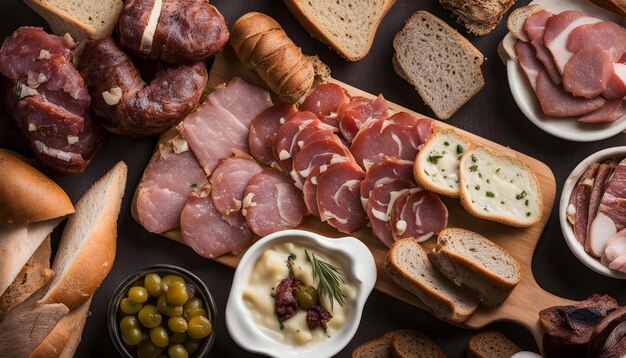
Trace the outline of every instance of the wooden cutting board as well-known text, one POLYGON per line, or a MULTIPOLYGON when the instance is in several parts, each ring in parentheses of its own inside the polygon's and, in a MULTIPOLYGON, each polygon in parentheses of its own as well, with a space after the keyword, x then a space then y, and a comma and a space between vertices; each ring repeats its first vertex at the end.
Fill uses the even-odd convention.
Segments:
MULTIPOLYGON (((499 307, 487 309, 481 308, 460 326, 476 329, 497 321, 513 321, 527 328, 533 335, 540 348, 542 333, 538 319, 538 311, 551 306, 571 304, 573 301, 558 297, 547 292, 538 285, 532 274, 532 259, 534 250, 549 218, 555 198, 556 183, 553 173, 544 163, 514 150, 436 120, 436 129, 453 128, 465 136, 474 144, 483 145, 526 162, 536 172, 544 201, 542 220, 531 228, 516 228, 476 218, 467 213, 456 199, 442 198, 449 210, 449 227, 465 228, 480 233, 504 248, 519 261, 522 269, 522 279, 509 298, 499 307)), ((375 259, 378 271, 378 277, 375 288, 380 291, 415 306, 424 308, 415 296, 398 287, 385 273, 383 267, 388 248, 377 239, 369 228, 365 228, 351 234, 366 244, 370 249, 375 259)), ((230 81, 234 76, 239 76, 252 83, 265 87, 257 75, 245 69, 228 45, 224 52, 216 58, 210 73, 209 89, 230 81)), ((320 222, 318 218, 309 215, 298 229, 307 230, 331 237, 342 237, 346 236, 328 225, 320 222)), ((236 256, 226 255, 214 259, 230 267, 236 267, 243 252, 236 256)), ((375 96, 336 80, 331 80, 347 89, 350 94, 371 98, 375 96)), ((393 111, 404 111, 418 117, 424 116, 394 103, 388 102, 393 111)), ((162 234, 166 237, 182 242, 180 228, 162 234)), ((158 143, 166 142, 178 133, 173 129, 163 134, 158 143)), ((432 239, 423 244, 428 251, 435 245, 436 241, 432 239)), ((137 219, 134 198, 132 208, 133 216, 137 219)))

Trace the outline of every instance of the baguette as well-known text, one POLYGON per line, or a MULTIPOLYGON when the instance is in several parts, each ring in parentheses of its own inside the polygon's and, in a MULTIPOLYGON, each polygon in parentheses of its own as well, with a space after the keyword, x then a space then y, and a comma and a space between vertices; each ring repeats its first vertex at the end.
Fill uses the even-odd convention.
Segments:
POLYGON ((394 358, 446 358, 445 353, 427 336, 419 332, 410 330, 403 330, 395 333, 391 340, 391 346, 394 358))
POLYGON ((303 55, 301 49, 294 44, 279 24, 269 16, 256 12, 250 12, 240 17, 233 26, 230 38, 231 45, 244 66, 255 71, 274 93, 283 101, 287 103, 295 103, 309 91, 313 83, 315 75, 313 65, 308 57, 303 55))
POLYGON ((480 218, 518 227, 528 227, 540 222, 543 212, 543 200, 536 175, 527 164, 515 158, 503 155, 483 146, 477 146, 465 152, 461 160, 460 176, 461 180, 460 196, 462 206, 471 214, 480 218))
POLYGON ((74 212, 74 208, 68 196, 56 183, 9 151, 0 149, 0 203, 0 226, 12 223, 17 224, 37 222, 65 216, 74 212))
POLYGON ((489 240, 473 232, 462 229, 446 228, 439 234, 436 247, 428 255, 429 260, 440 272, 457 285, 464 288, 473 293, 483 305, 492 307, 501 304, 509 295, 521 279, 521 271, 519 263, 502 248, 489 240))
POLYGON ((456 286, 438 271, 434 267, 427 258, 427 254, 417 241, 412 238, 407 238, 396 241, 387 255, 385 261, 385 271, 396 284, 417 296, 424 305, 437 317, 445 321, 464 322, 477 308, 477 302, 471 295, 463 289, 456 286))
POLYGON ((475 335, 471 338, 468 344, 467 353, 467 358, 509 358, 521 351, 521 349, 501 333, 493 331, 487 331, 475 335))
POLYGON ((92 186, 76 204, 76 213, 70 217, 64 229, 60 245, 53 264, 53 269, 56 273, 45 296, 39 303, 63 303, 72 310, 86 300, 94 293, 111 269, 115 258, 117 230, 117 218, 119 213, 127 177, 127 168, 124 162, 120 162, 92 186))

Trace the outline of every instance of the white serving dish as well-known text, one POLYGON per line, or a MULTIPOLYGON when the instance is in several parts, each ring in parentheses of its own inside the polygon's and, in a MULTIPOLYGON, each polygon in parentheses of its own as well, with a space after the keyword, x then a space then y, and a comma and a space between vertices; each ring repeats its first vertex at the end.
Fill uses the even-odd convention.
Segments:
POLYGON ((626 274, 609 268, 600 262, 600 260, 587 253, 582 245, 576 239, 571 225, 568 221, 566 212, 571 194, 580 177, 583 173, 590 165, 607 159, 616 158, 622 158, 626 157, 626 146, 621 146, 605 149, 595 153, 588 157, 579 164, 574 169, 565 181, 560 199, 559 218, 561 227, 565 240, 573 254, 585 265, 596 272, 609 277, 620 279, 626 279, 626 274))
MULTIPOLYGON (((604 124, 592 124, 580 123, 574 118, 557 118, 545 116, 534 91, 528 82, 526 76, 517 61, 510 58, 507 62, 507 72, 510 89, 515 101, 520 109, 531 122, 544 131, 556 137, 577 142, 588 142, 606 139, 626 130, 626 114, 624 114, 624 104, 622 108, 622 115, 616 121, 604 124)), ((536 0, 529 3, 541 5, 549 12, 557 13, 568 10, 579 10, 591 16, 625 25, 624 19, 595 5, 590 0, 536 0)))
POLYGON ((251 246, 241 259, 235 273, 226 309, 226 323, 229 334, 239 346, 251 352, 263 354, 268 356, 285 358, 294 357, 306 358, 311 357, 329 357, 336 354, 347 345, 354 335, 359 325, 364 305, 374 286, 377 276, 375 261, 369 249, 358 239, 351 237, 333 239, 310 232, 299 230, 285 230, 264 237, 251 246), (325 342, 319 344, 296 347, 284 344, 274 340, 253 319, 242 298, 242 291, 257 260, 264 251, 275 245, 286 242, 298 243, 310 246, 324 253, 329 253, 339 255, 344 267, 349 268, 349 272, 344 273, 346 280, 353 284, 356 290, 355 298, 351 302, 351 308, 344 327, 325 342))

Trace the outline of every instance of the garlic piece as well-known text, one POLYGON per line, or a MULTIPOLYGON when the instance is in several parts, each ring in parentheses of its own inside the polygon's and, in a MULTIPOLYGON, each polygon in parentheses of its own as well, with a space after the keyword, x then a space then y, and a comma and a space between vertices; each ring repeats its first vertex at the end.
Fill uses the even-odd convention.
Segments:
POLYGON ((107 105, 112 106, 116 105, 120 102, 122 95, 122 89, 119 87, 115 87, 113 88, 112 88, 108 91, 104 91, 102 94, 103 99, 104 99, 107 104, 107 105))

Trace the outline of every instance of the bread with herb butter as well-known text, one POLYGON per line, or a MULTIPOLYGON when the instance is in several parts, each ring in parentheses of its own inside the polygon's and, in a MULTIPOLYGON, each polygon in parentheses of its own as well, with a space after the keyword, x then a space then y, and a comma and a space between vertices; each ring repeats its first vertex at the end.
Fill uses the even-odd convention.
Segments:
POLYGON ((460 194, 459 162, 462 155, 470 146, 470 142, 455 131, 451 129, 436 131, 420 150, 416 158, 414 166, 414 176, 417 182, 427 189, 433 192, 450 197, 458 198, 460 194))
POLYGON ((528 227, 534 225, 541 219, 543 210, 543 200, 536 175, 528 165, 518 159, 501 154, 482 146, 477 146, 465 152, 460 163, 460 196, 462 206, 471 214, 483 219, 489 220, 517 227, 528 227))

